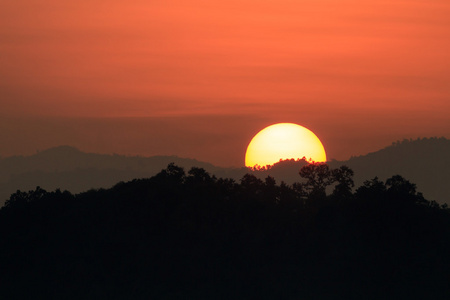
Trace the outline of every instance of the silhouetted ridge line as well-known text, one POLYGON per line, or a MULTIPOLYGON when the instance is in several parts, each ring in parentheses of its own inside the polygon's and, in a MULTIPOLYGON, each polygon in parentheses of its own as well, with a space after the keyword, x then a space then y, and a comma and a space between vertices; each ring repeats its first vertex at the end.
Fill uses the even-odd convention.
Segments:
POLYGON ((246 173, 238 182, 232 179, 218 178, 201 168, 193 167, 188 172, 173 163, 154 176, 120 183, 108 189, 92 190, 75 195, 61 190, 50 192, 38 187, 30 191, 14 193, 0 211, 0 265, 1 299, 53 298, 76 299, 165 299, 170 298, 207 299, 240 299, 244 298, 271 299, 355 299, 383 299, 387 296, 398 299, 446 299, 450 294, 448 279, 450 275, 450 240, 450 210, 426 199, 416 189, 415 184, 396 174, 385 181, 373 178, 354 190, 353 171, 347 167, 331 168, 326 164, 308 164, 300 169, 298 183, 294 185, 278 184, 271 176, 261 179, 246 173))
MULTIPOLYGON (((450 148, 450 141, 444 137, 433 137, 429 138, 419 138, 415 140, 411 139, 398 140, 398 141, 392 143, 392 145, 386 147, 380 150, 363 155, 350 157, 350 160, 357 159, 363 157, 369 157, 375 155, 379 155, 383 153, 402 153, 411 154, 411 151, 416 154, 425 155, 429 154, 430 151, 438 151, 443 153, 441 154, 445 154, 445 150, 450 148)), ((443 155, 444 158, 448 155, 443 155)))
POLYGON ((334 167, 341 164, 347 165, 354 170, 357 175, 355 182, 360 185, 365 178, 372 178, 377 176, 384 180, 394 174, 400 174, 417 183, 418 189, 423 192, 426 197, 432 199, 450 204, 450 185, 447 184, 450 180, 450 140, 443 138, 426 138, 414 140, 405 140, 396 142, 392 145, 376 152, 370 153, 364 156, 354 157, 345 162, 331 162, 330 165, 334 167))
MULTIPOLYGON (((37 185, 49 190, 58 188, 76 193, 92 188, 108 188, 118 182, 153 176, 166 167, 168 163, 173 162, 187 169, 194 166, 202 168, 218 177, 228 177, 238 180, 246 173, 250 171, 246 168, 222 168, 197 160, 181 158, 176 156, 159 156, 147 157, 85 153, 67 145, 50 149, 28 157, 11 157, 0 159, 0 205, 14 192, 18 189, 25 190, 34 189, 37 185)), ((426 198, 450 204, 450 155, 450 141, 444 138, 427 138, 415 140, 407 140, 396 143, 379 151, 364 156, 354 157, 347 161, 332 161, 328 163, 333 169, 346 164, 355 172, 355 185, 360 185, 368 178, 378 177, 384 180, 395 174, 399 174, 416 183, 419 191, 423 192, 426 198)), ((268 170, 260 170, 252 173, 261 179, 271 176, 278 180, 291 184, 298 181, 298 170, 307 162, 303 161, 283 161, 277 163, 268 170)))

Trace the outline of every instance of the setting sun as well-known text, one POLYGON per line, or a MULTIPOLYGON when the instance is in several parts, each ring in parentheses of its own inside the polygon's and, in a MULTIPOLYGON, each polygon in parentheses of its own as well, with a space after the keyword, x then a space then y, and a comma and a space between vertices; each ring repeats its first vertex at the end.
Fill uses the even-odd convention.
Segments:
POLYGON ((304 157, 308 160, 318 162, 322 162, 326 161, 326 155, 325 150, 321 142, 315 134, 306 128, 296 124, 290 123, 281 123, 268 126, 255 135, 248 146, 245 157, 245 165, 248 167, 272 165, 282 159, 300 159, 304 157))

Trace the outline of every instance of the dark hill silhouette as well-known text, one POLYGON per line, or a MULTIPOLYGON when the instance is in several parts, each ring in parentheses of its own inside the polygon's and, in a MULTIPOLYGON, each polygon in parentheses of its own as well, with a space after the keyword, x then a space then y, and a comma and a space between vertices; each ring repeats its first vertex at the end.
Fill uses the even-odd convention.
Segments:
MULTIPOLYGON (((443 138, 422 138, 424 139, 398 141, 387 147, 378 151, 357 157, 353 157, 346 161, 338 161, 334 160, 329 162, 330 167, 335 168, 345 165, 351 168, 355 174, 354 180, 356 186, 360 186, 366 180, 373 178, 377 176, 380 180, 385 180, 393 175, 398 174, 417 184, 418 190, 422 192, 427 199, 435 200, 441 203, 445 203, 450 204, 450 160, 450 140, 443 138)), ((307 162, 301 161, 288 160, 277 163, 268 170, 255 171, 254 174, 259 178, 263 178, 269 175, 278 180, 282 180, 290 184, 299 181, 298 170, 307 162)))
POLYGON ((74 147, 68 146, 60 146, 39 152, 34 155, 28 156, 16 156, 5 158, 0 161, 0 173, 2 177, 14 174, 21 174, 34 171, 55 172, 67 171, 81 169, 115 169, 119 170, 152 171, 157 172, 166 167, 168 163, 173 162, 183 165, 193 164, 199 167, 211 169, 215 171, 220 170, 211 164, 192 159, 180 158, 176 156, 155 156, 151 157, 129 156, 119 155, 115 154, 111 155, 88 153, 83 152, 74 147))
POLYGON ((16 156, 0 159, 0 206, 15 190, 29 190, 39 186, 49 190, 53 190, 58 188, 77 193, 93 188, 108 188, 120 181, 127 181, 137 178, 143 178, 152 176, 159 172, 172 162, 188 169, 194 166, 202 168, 221 177, 241 177, 247 170, 246 168, 238 169, 231 169, 216 167, 211 164, 192 159, 182 158, 175 156, 155 156, 149 157, 97 154, 83 152, 74 147, 68 146, 59 146, 28 156, 16 156))
POLYGON ((59 190, 48 192, 38 187, 30 191, 15 192, 0 210, 0 299, 301 299, 305 300, 366 299, 449 299, 450 258, 450 210, 424 198, 412 183, 397 174, 384 181, 370 180, 351 191, 353 184, 351 168, 343 167, 333 169, 323 163, 305 165, 299 172, 305 183, 291 186, 275 183, 271 176, 261 180, 251 174, 244 175, 240 181, 214 177, 202 168, 192 168, 187 172, 172 163, 153 177, 118 183, 110 189, 92 190, 75 195, 59 190), (332 193, 325 193, 326 187, 331 185, 332 193))
POLYGON ((443 138, 425 138, 423 139, 398 141, 383 149, 363 156, 353 157, 347 161, 341 162, 330 162, 329 166, 334 167, 344 164, 354 170, 355 174, 355 184, 358 185, 362 184, 363 180, 377 176, 383 180, 395 174, 399 174, 411 181, 416 183, 419 191, 423 193, 427 199, 437 200, 442 203, 450 203, 450 140, 443 138))
MULTIPOLYGON (((91 188, 108 188, 120 181, 127 181, 137 178, 146 178, 154 175, 166 167, 171 162, 188 169, 194 166, 202 168, 218 177, 227 177, 239 180, 249 170, 245 168, 223 168, 193 159, 182 158, 175 156, 160 156, 146 157, 85 153, 73 147, 67 146, 62 146, 39 152, 31 156, 17 156, 0 159, 0 205, 17 189, 29 190, 39 186, 52 191, 57 188, 66 189, 74 193, 82 192, 91 188)), ((417 184, 418 190, 422 192, 427 199, 450 204, 450 140, 443 138, 426 138, 415 140, 406 140, 395 143, 381 150, 361 156, 351 158, 347 161, 333 161, 329 162, 330 167, 336 168, 345 164, 355 171, 354 181, 357 186, 361 185, 363 181, 378 176, 382 181, 395 174, 399 174, 417 184)), ((268 170, 253 171, 254 175, 261 179, 271 176, 278 182, 282 181, 291 184, 300 180, 298 171, 306 163, 303 161, 281 161, 268 170)))

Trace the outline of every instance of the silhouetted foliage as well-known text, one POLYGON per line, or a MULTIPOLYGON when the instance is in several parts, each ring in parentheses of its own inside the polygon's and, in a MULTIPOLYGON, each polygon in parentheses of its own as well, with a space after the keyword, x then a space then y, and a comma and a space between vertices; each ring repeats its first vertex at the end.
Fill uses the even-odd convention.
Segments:
MULTIPOLYGON (((193 166, 202 168, 218 177, 228 177, 238 181, 248 172, 263 180, 268 176, 276 178, 278 182, 283 181, 292 184, 298 181, 298 170, 309 162, 303 159, 297 160, 292 159, 280 161, 271 166, 252 171, 248 168, 225 168, 217 167, 211 164, 189 159, 185 159, 174 156, 161 156, 145 157, 86 153, 72 147, 64 146, 42 151, 30 156, 0 157, 0 207, 17 190, 29 190, 39 186, 47 190, 53 190, 57 188, 65 189, 77 194, 90 188, 108 188, 120 181, 129 181, 135 178, 149 177, 157 174, 171 162, 183 167, 187 171, 193 166)), ((357 186, 361 186, 365 180, 377 176, 384 181, 394 174, 400 174, 415 183, 427 199, 432 199, 442 203, 449 200, 450 190, 450 171, 450 140, 443 138, 423 138, 415 140, 404 140, 378 151, 344 161, 337 161, 332 159, 329 163, 330 168, 338 168, 343 165, 350 167, 355 173, 354 181, 357 186)))
POLYGON ((262 180, 251 174, 244 175, 239 183, 229 178, 217 178, 201 168, 192 168, 187 172, 173 163, 153 177, 118 183, 110 189, 91 190, 75 195, 65 191, 48 192, 38 187, 34 190, 14 193, 0 210, 0 299, 342 299, 447 299, 450 295, 450 238, 450 214, 449 209, 424 198, 413 183, 396 174, 384 182, 376 178, 366 182, 353 193, 353 171, 344 165, 335 170, 322 163, 312 163, 301 168, 298 184, 289 185, 269 176, 262 180))
POLYGON ((348 198, 352 196, 352 188, 354 187, 354 183, 353 178, 354 174, 353 170, 352 170, 346 166, 341 166, 340 168, 332 170, 331 174, 332 174, 333 181, 338 183, 337 184, 334 189, 333 192, 333 196, 339 198, 348 198))
POLYGON ((315 197, 320 198, 325 196, 327 186, 333 183, 332 173, 326 163, 311 163, 301 168, 299 173, 301 177, 307 180, 303 187, 308 193, 310 197, 315 197))

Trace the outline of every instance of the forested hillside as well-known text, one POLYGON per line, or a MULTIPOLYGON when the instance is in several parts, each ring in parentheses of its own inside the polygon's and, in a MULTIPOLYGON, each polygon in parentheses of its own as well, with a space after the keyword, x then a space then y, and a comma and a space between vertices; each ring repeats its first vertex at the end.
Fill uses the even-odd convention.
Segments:
MULTIPOLYGON (((173 156, 160 156, 146 157, 85 153, 72 147, 62 146, 40 152, 31 156, 21 156, 9 157, 0 159, 0 206, 17 190, 29 190, 39 186, 45 189, 52 190, 59 188, 68 190, 73 193, 79 193, 92 188, 111 188, 116 182, 154 176, 168 164, 172 162, 188 170, 192 167, 199 167, 218 177, 225 177, 240 180, 244 174, 251 173, 261 179, 270 176, 290 184, 299 181, 298 170, 307 163, 303 161, 281 161, 268 170, 253 171, 247 168, 223 168, 195 160, 173 156)), ((362 185, 365 180, 377 176, 383 181, 393 175, 398 174, 417 184, 417 189, 429 199, 444 203, 450 204, 450 166, 450 140, 443 138, 426 138, 422 139, 399 141, 381 150, 361 156, 353 157, 347 161, 337 161, 333 160, 329 162, 330 167, 337 168, 343 165, 347 165, 354 170, 354 180, 357 185, 362 185)))
POLYGON ((369 178, 362 186, 353 188, 353 171, 345 166, 334 169, 325 164, 310 164, 300 169, 301 181, 293 185, 278 183, 271 176, 261 180, 251 174, 244 175, 240 181, 212 176, 202 168, 192 168, 186 173, 183 168, 172 164, 153 177, 120 183, 109 189, 92 190, 74 195, 60 190, 46 191, 40 188, 13 194, 0 211, 0 299, 347 299, 447 299, 450 295, 450 213, 447 207, 425 199, 416 189, 414 184, 400 176, 393 176, 384 181, 369 178))

